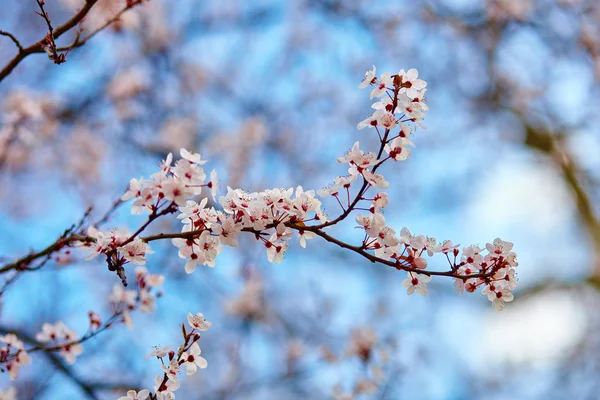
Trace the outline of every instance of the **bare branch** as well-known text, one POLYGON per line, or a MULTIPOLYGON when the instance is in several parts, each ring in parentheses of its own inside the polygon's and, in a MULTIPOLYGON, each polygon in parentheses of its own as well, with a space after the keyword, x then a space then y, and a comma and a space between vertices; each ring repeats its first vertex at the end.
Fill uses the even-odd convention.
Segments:
POLYGON ((49 45, 50 57, 56 63, 60 63, 64 62, 64 54, 59 56, 58 51, 68 51, 72 48, 79 47, 84 44, 98 33, 117 21, 118 21, 124 12, 140 4, 141 0, 128 1, 126 5, 122 10, 100 27, 83 39, 80 40, 79 33, 76 37, 74 42, 69 46, 60 48, 56 47, 55 40, 82 22, 92 8, 99 0, 87 0, 82 8, 70 19, 62 25, 55 29, 52 27, 47 14, 43 9, 43 0, 36 0, 43 12, 39 13, 46 21, 50 33, 39 41, 25 48, 23 48, 13 35, 5 32, 0 33, 11 38, 19 48, 17 55, 6 64, 0 71, 0 82, 12 72, 23 59, 32 54, 39 53, 46 53, 49 45))
POLYGON ((21 52, 23 51, 23 47, 15 36, 9 32, 5 32, 7 31, 0 30, 0 35, 6 36, 10 38, 15 44, 19 50, 19 52, 21 52))

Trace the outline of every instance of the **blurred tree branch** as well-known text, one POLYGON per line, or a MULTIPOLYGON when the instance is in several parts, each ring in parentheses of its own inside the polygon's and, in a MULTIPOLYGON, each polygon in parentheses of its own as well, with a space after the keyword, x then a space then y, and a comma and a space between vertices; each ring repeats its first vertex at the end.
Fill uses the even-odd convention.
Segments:
POLYGON ((62 25, 55 29, 52 28, 48 15, 43 8, 43 2, 37 1, 43 13, 38 13, 46 20, 49 30, 49 34, 39 41, 25 48, 24 49, 15 36, 7 32, 0 31, 0 34, 11 38, 18 48, 18 52, 16 56, 8 62, 0 72, 0 82, 10 74, 27 56, 37 53, 43 53, 47 52, 46 47, 50 47, 49 52, 50 57, 57 63, 64 62, 64 59, 59 62, 57 52, 62 51, 68 51, 73 48, 80 47, 102 30, 119 20, 123 13, 141 3, 141 0, 131 0, 126 2, 126 6, 122 9, 112 18, 108 20, 100 27, 81 40, 79 32, 71 45, 64 47, 57 47, 54 41, 81 23, 98 0, 86 0, 84 5, 75 15, 62 25), (47 46, 43 44, 48 42, 47 46))

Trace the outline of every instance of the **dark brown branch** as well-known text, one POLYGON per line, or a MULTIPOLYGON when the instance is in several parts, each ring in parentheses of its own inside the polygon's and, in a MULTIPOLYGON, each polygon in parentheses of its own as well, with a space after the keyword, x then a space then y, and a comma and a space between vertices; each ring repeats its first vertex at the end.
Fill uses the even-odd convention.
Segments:
POLYGON ((19 50, 19 52, 23 51, 23 47, 15 36, 9 32, 4 31, 0 30, 0 35, 6 36, 10 38, 12 40, 19 50))
POLYGON ((54 30, 52 26, 50 18, 48 14, 44 8, 45 3, 44 0, 36 0, 41 12, 35 12, 39 15, 44 19, 47 25, 49 33, 46 37, 45 41, 47 46, 42 48, 48 53, 49 58, 53 60, 57 64, 64 62, 64 56, 62 57, 58 54, 54 37, 54 30))
MULTIPOLYGON (((95 391, 91 385, 85 382, 77 376, 74 372, 56 353, 48 352, 43 352, 48 359, 58 370, 83 391, 88 399, 94 400, 98 400, 95 391)), ((19 330, 0 327, 0 333, 6 334, 11 333, 18 335, 19 339, 36 346, 41 344, 35 338, 30 336, 26 333, 19 330)))
MULTIPOLYGON (((44 48, 42 44, 46 42, 46 36, 39 41, 25 48, 20 48, 18 54, 6 64, 4 68, 0 72, 0 82, 10 74, 23 59, 32 54, 45 52, 44 48)), ((83 21, 83 20, 98 0, 86 0, 84 6, 70 19, 62 25, 53 30, 52 40, 58 39, 61 36, 83 21)))
POLYGON ((133 7, 129 5, 119 11, 114 17, 106 21, 104 24, 82 39, 80 39, 78 34, 75 40, 72 44, 66 47, 57 48, 58 51, 68 51, 73 48, 77 48, 82 46, 86 43, 96 35, 103 30, 114 23, 120 20, 120 17, 128 10, 133 7))

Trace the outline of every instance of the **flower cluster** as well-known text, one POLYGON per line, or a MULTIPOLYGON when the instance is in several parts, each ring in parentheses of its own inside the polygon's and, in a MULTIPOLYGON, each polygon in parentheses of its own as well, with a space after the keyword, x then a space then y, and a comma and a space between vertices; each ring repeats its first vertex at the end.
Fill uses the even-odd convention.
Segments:
POLYGON ((0 350, 0 370, 9 372, 10 380, 14 380, 18 376, 19 370, 22 366, 29 364, 31 360, 27 352, 24 348, 23 342, 19 340, 15 334, 10 333, 0 337, 0 342, 4 343, 0 350))
POLYGON ((156 289, 164 284, 164 276, 157 274, 150 274, 145 267, 139 267, 135 270, 137 290, 124 289, 121 284, 115 284, 112 292, 109 298, 109 302, 112 306, 115 314, 119 316, 121 321, 129 328, 133 327, 130 311, 138 309, 143 313, 147 313, 154 312, 156 298, 163 294, 156 289))
POLYGON ((160 360, 163 373, 156 376, 154 390, 155 394, 151 394, 146 388, 138 392, 131 390, 127 392, 127 396, 120 397, 119 400, 130 400, 134 399, 143 400, 150 396, 151 399, 170 400, 176 398, 174 393, 180 386, 178 375, 184 367, 187 375, 192 375, 196 373, 198 369, 204 369, 208 366, 208 362, 200 355, 201 351, 198 341, 201 337, 199 332, 206 331, 211 327, 212 323, 206 320, 202 313, 193 314, 188 313, 188 323, 191 330, 188 332, 184 324, 182 324, 183 339, 184 343, 178 347, 177 351, 169 350, 169 346, 160 347, 158 346, 154 347, 153 351, 146 356, 146 358, 156 357, 160 360))
POLYGON ((62 357, 63 357, 68 364, 73 364, 78 356, 83 352, 83 347, 77 340, 78 336, 76 331, 69 329, 63 322, 59 321, 54 324, 44 323, 42 327, 42 331, 37 334, 36 338, 39 342, 48 343, 52 346, 58 348, 62 357))
POLYGON ((392 129, 396 127, 398 123, 398 119, 395 115, 400 115, 407 120, 415 123, 421 125, 420 121, 424 118, 424 111, 428 111, 428 107, 424 101, 426 92, 427 83, 419 78, 417 69, 409 69, 406 73, 403 68, 397 75, 392 75, 387 72, 378 77, 376 75, 376 67, 373 65, 373 69, 367 72, 358 88, 365 88, 370 85, 375 87, 371 90, 370 99, 384 97, 379 101, 373 104, 372 108, 376 110, 373 114, 359 123, 357 127, 359 130, 369 126, 377 128, 392 129), (385 97, 391 92, 392 96, 385 97))
MULTIPOLYGON (((369 215, 357 214, 355 220, 366 234, 360 249, 373 251, 378 260, 389 262, 398 269, 406 270, 408 275, 402 283, 409 295, 415 292, 427 296, 427 286, 432 274, 426 272, 427 264, 424 253, 431 257, 436 253, 445 254, 455 277, 455 286, 460 294, 464 291, 473 292, 479 287, 483 287, 482 291, 499 311, 505 303, 514 299, 510 291, 518 286, 515 278, 516 254, 511 251, 513 244, 497 239, 486 247, 488 255, 481 255, 482 250, 475 246, 465 247, 458 263, 459 247, 448 240, 439 242, 434 238, 411 234, 407 228, 403 228, 398 237, 394 228, 387 225, 382 212, 389 203, 387 193, 377 193, 371 200, 363 196, 370 187, 386 188, 390 185, 381 174, 374 171, 387 160, 404 161, 412 154, 408 146, 414 146, 410 138, 411 128, 403 123, 410 122, 422 126, 420 122, 428 108, 424 101, 427 83, 419 79, 417 70, 411 69, 407 72, 401 70, 396 76, 385 73, 377 78, 375 66, 365 76, 359 87, 373 86, 370 98, 384 98, 372 105, 376 112, 358 124, 357 128, 373 127, 377 131, 382 147, 378 154, 361 150, 358 141, 345 156, 337 160, 342 163, 349 163, 349 175, 336 178, 333 185, 320 191, 321 195, 332 195, 338 199, 339 192, 343 187, 348 193, 352 183, 361 174, 365 182, 354 204, 361 200, 370 200, 369 215), (381 160, 382 150, 389 155, 381 160), (450 261, 449 254, 453 255, 454 262, 450 261), (398 127, 398 134, 391 134, 398 127), (386 129, 381 133, 380 128, 386 129)), ((348 199, 348 208, 353 207, 348 199)))
POLYGON ((112 252, 115 254, 113 262, 117 262, 120 264, 130 263, 140 266, 146 264, 146 254, 151 254, 155 253, 150 248, 148 244, 139 238, 131 238, 132 234, 128 231, 123 229, 116 229, 109 231, 101 231, 92 226, 87 231, 88 236, 94 239, 94 242, 90 249, 90 253, 86 260, 92 259, 101 254, 108 254, 112 252))
POLYGON ((186 260, 185 271, 191 274, 200 263, 212 267, 223 246, 239 246, 238 236, 243 232, 251 233, 265 245, 269 262, 280 263, 288 247, 287 241, 297 232, 302 247, 306 247, 306 241, 319 235, 331 241, 322 229, 344 220, 351 212, 359 209, 369 211, 367 215, 357 214, 355 219, 366 235, 359 249, 352 248, 371 260, 406 271, 408 275, 402 283, 409 293, 427 294, 427 284, 433 275, 453 276, 458 290, 471 292, 479 286, 498 309, 513 298, 510 291, 516 287, 515 273, 516 255, 510 251, 497 253, 496 247, 511 248, 512 244, 497 239, 498 244, 488 244, 488 255, 480 255, 481 250, 476 246, 465 247, 461 258, 458 248, 449 241, 439 242, 435 239, 421 235, 414 236, 404 227, 398 236, 394 228, 387 225, 382 211, 389 205, 388 195, 382 191, 370 198, 365 195, 370 188, 387 189, 390 184, 378 170, 387 161, 405 161, 410 157, 413 144, 411 123, 419 127, 428 108, 425 102, 426 82, 418 78, 417 69, 401 70, 395 76, 387 72, 377 77, 375 66, 365 77, 359 87, 373 86, 370 97, 377 100, 371 107, 377 111, 358 124, 358 129, 369 127, 374 128, 380 140, 379 152, 363 151, 358 141, 338 162, 348 164, 348 175, 338 176, 331 185, 317 192, 320 197, 335 197, 344 212, 331 222, 321 210, 321 201, 315 198, 315 191, 301 188, 273 189, 251 193, 228 187, 226 195, 219 198, 222 211, 208 206, 208 197, 197 201, 188 198, 201 194, 203 186, 210 188, 215 199, 218 185, 213 171, 210 182, 205 183, 206 176, 201 165, 205 164, 200 155, 181 149, 181 158, 172 166, 173 159, 171 153, 150 180, 132 179, 128 191, 123 195, 122 200, 134 199, 132 213, 138 214, 146 210, 150 215, 148 223, 132 235, 124 231, 99 232, 91 228, 89 234, 94 240, 91 257, 101 253, 107 254, 110 268, 111 262, 120 266, 127 262, 142 266, 151 251, 146 241, 136 236, 146 225, 159 216, 178 208, 183 226, 179 235, 172 235, 172 243, 179 249, 179 257, 186 260), (444 253, 452 269, 447 272, 428 271, 425 253, 430 257, 437 253, 444 253), (350 190, 359 177, 362 184, 354 200, 351 200, 350 190), (348 204, 343 205, 340 195, 344 191, 348 204), (359 207, 359 202, 370 201, 369 207, 359 207), (450 253, 454 258, 454 262, 450 262, 450 253), (310 226, 311 221, 318 224, 310 226))
MULTIPOLYGON (((193 272, 198 263, 213 267, 215 259, 222 249, 221 245, 238 246, 238 235, 243 231, 254 232, 258 240, 262 240, 267 250, 267 259, 273 263, 280 263, 288 246, 286 242, 293 236, 292 230, 284 224, 289 223, 304 223, 312 220, 325 221, 326 217, 321 208, 321 201, 315 198, 314 190, 305 191, 299 185, 294 192, 293 188, 267 190, 263 192, 247 193, 241 190, 228 188, 227 196, 221 196, 219 200, 224 212, 205 207, 208 200, 204 199, 199 203, 191 201, 179 209, 181 213, 178 218, 182 219, 183 225, 182 231, 187 238, 173 238, 173 243, 179 250, 179 256, 187 260, 185 267, 187 273, 193 272)), ((300 230, 298 234, 302 245, 306 246, 306 239, 314 238, 314 234, 300 230)))
MULTIPOLYGON (((266 247, 268 261, 279 264, 288 247, 287 242, 297 233, 301 247, 306 247, 306 241, 317 236, 360 254, 371 261, 386 265, 408 273, 402 284, 409 295, 415 292, 427 296, 427 284, 435 274, 453 278, 458 292, 473 292, 479 287, 498 310, 514 298, 511 292, 517 285, 514 268, 518 265, 512 243, 497 239, 486 247, 486 254, 477 246, 467 246, 461 250, 449 240, 438 242, 435 238, 412 234, 406 227, 398 232, 387 224, 383 212, 390 202, 386 192, 378 192, 371 197, 366 195, 370 188, 386 189, 391 185, 378 170, 387 161, 405 161, 410 157, 412 144, 411 135, 416 126, 421 127, 427 106, 425 102, 426 82, 418 78, 418 70, 412 69, 393 75, 385 73, 377 77, 375 67, 365 75, 360 87, 374 86, 369 97, 378 99, 372 106, 375 112, 359 123, 357 129, 373 128, 379 137, 380 146, 377 152, 362 150, 358 141, 338 162, 348 164, 348 174, 336 177, 331 185, 318 191, 320 197, 334 197, 342 209, 342 214, 330 221, 322 210, 314 190, 276 188, 251 193, 229 187, 226 194, 218 199, 221 209, 209 205, 209 198, 194 199, 207 187, 215 200, 218 183, 213 170, 208 183, 202 166, 206 163, 200 155, 181 148, 181 159, 174 163, 171 153, 161 164, 160 170, 148 179, 132 179, 128 190, 122 197, 122 201, 133 200, 132 214, 149 213, 148 221, 132 234, 126 230, 99 231, 91 226, 85 244, 92 248, 88 259, 104 253, 110 269, 117 270, 123 280, 125 264, 144 265, 150 250, 148 241, 169 238, 179 251, 179 257, 186 260, 185 271, 191 274, 199 264, 213 267, 223 246, 238 246, 241 232, 250 233, 266 247), (356 246, 344 243, 326 233, 324 229, 344 220, 354 211, 363 210, 368 214, 357 214, 354 219, 365 233, 362 243, 356 246), (179 233, 140 237, 141 233, 154 219, 178 211, 183 226, 179 233), (430 271, 425 255, 431 257, 441 252, 451 266, 449 271, 430 271), (361 182, 353 201, 351 194, 352 185, 361 182), (347 201, 344 207, 341 192, 347 201)), ((155 393, 130 391, 124 399, 172 399, 180 384, 177 376, 184 365, 190 375, 208 364, 200 355, 197 331, 205 331, 211 326, 200 313, 187 319, 192 330, 189 334, 183 328, 184 342, 177 352, 157 347, 149 356, 161 359, 163 374, 156 378, 155 393)), ((152 311, 154 298, 148 291, 162 283, 162 277, 150 275, 144 269, 137 272, 138 292, 116 285, 110 302, 126 306, 118 314, 128 323, 128 311, 140 303, 141 311, 152 311)), ((369 359, 374 335, 360 335, 350 351, 364 360, 369 359)), ((242 313, 235 305, 231 312, 242 313)))
POLYGON ((213 169, 210 175, 210 182, 205 182, 207 177, 202 166, 207 162, 198 154, 190 152, 185 149, 181 149, 180 154, 182 158, 172 165, 173 158, 171 153, 161 164, 161 169, 152 175, 150 179, 131 179, 129 189, 121 198, 124 202, 133 199, 132 214, 140 214, 144 211, 155 213, 161 206, 171 203, 182 207, 188 198, 201 193, 204 187, 211 189, 214 198, 216 191, 218 185, 216 178, 216 173, 213 169))
POLYGON ((465 280, 455 279, 455 288, 460 294, 464 291, 473 292, 482 287, 482 294, 487 296, 497 310, 502 310, 506 302, 512 301, 514 297, 511 291, 515 289, 518 285, 516 278, 514 267, 518 266, 516 259, 516 254, 512 251, 513 243, 503 241, 498 238, 491 243, 486 244, 486 248, 487 254, 481 254, 485 251, 476 246, 471 246, 464 248, 460 263, 456 264, 457 271, 463 275, 483 274, 484 276, 477 278, 472 278, 465 280))

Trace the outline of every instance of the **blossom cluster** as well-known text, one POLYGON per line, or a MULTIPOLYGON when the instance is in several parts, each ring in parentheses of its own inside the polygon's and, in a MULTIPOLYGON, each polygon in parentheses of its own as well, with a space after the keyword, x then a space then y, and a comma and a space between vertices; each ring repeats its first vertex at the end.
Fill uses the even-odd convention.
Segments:
POLYGON ((0 365, 2 366, 1 370, 8 372, 11 380, 14 380, 18 376, 19 370, 22 366, 29 364, 31 361, 30 357, 25 349, 22 341, 13 333, 0 336, 0 342, 2 342, 2 347, 0 347, 0 365))
POLYGON ((8 372, 12 381, 18 376, 20 367, 29 364, 31 360, 29 353, 36 351, 44 351, 48 352, 57 351, 62 358, 69 364, 75 363, 77 357, 82 354, 84 349, 82 343, 102 331, 118 323, 124 323, 129 329, 133 327, 130 312, 138 308, 141 312, 153 312, 155 308, 155 299, 162 294, 156 290, 164 283, 164 276, 156 274, 150 274, 145 267, 138 267, 135 271, 137 290, 124 289, 121 284, 116 284, 108 298, 109 303, 113 309, 113 315, 108 318, 103 325, 100 315, 93 311, 89 311, 89 328, 86 334, 79 336, 75 330, 71 329, 61 320, 54 323, 44 323, 40 331, 35 336, 37 346, 26 350, 22 341, 13 332, 0 337, 0 341, 6 345, 0 348, 0 370, 8 372))
POLYGON ((202 166, 206 163, 199 154, 190 152, 182 148, 180 153, 182 158, 172 165, 172 153, 161 163, 161 169, 148 179, 131 179, 129 189, 121 198, 124 201, 135 199, 132 208, 132 214, 141 214, 144 210, 150 213, 156 212, 163 205, 170 202, 182 207, 188 198, 202 193, 204 187, 211 189, 214 198, 218 185, 216 178, 216 173, 213 169, 210 175, 211 180, 206 182, 207 177, 202 166))
MULTIPOLYGON (((362 82, 360 83, 359 88, 367 88, 369 85, 374 86, 370 94, 370 98, 383 98, 379 101, 375 102, 372 106, 376 111, 370 116, 358 124, 357 128, 360 130, 366 127, 382 127, 386 129, 392 129, 396 127, 399 122, 396 115, 400 115, 413 122, 421 126, 421 121, 424 117, 424 112, 429 110, 425 100, 426 89, 427 83, 419 78, 417 69, 410 69, 406 72, 402 68, 397 75, 392 75, 387 72, 378 77, 376 75, 376 67, 373 65, 373 69, 367 72, 362 82), (393 91, 394 96, 387 96, 390 91, 393 91)), ((402 131, 404 127, 400 125, 402 131)))
MULTIPOLYGON (((367 256, 373 252, 375 257, 371 259, 406 271, 408 275, 402 283, 409 293, 427 294, 427 284, 433 275, 446 275, 454 278, 457 290, 471 292, 480 286, 496 308, 501 309, 505 302, 513 299, 510 291, 516 287, 514 268, 517 264, 515 254, 510 251, 496 253, 496 248, 512 248, 512 243, 499 240, 486 246, 488 255, 476 246, 465 247, 461 256, 457 245, 421 235, 413 236, 407 228, 403 228, 399 236, 393 227, 387 225, 382 211, 389 205, 388 193, 380 192, 370 198, 365 195, 370 188, 387 189, 390 184, 378 170, 387 161, 406 161, 411 154, 412 132, 422 121, 428 108, 425 97, 427 83, 419 78, 417 69, 401 70, 394 76, 387 72, 377 77, 375 67, 364 76, 359 88, 373 87, 369 97, 376 100, 371 107, 376 111, 357 125, 358 130, 369 127, 376 131, 381 144, 378 153, 362 150, 358 141, 338 162, 348 164, 348 174, 335 178, 333 184, 316 192, 321 197, 334 196, 343 210, 343 215, 329 222, 313 190, 276 188, 252 193, 228 187, 226 195, 219 198, 220 210, 208 206, 208 197, 197 201, 189 198, 201 194, 203 187, 210 188, 214 199, 218 185, 214 171, 208 184, 202 166, 205 162, 200 155, 181 149, 181 159, 172 166, 173 159, 171 153, 161 165, 161 169, 148 180, 131 179, 129 190, 123 195, 122 200, 133 200, 132 214, 138 214, 147 211, 151 219, 157 217, 160 208, 170 212, 176 206, 183 224, 180 234, 172 238, 172 243, 179 249, 179 257, 186 260, 185 271, 191 274, 200 263, 212 267, 223 246, 239 246, 238 238, 241 232, 253 233, 266 247, 268 261, 280 263, 288 247, 287 241, 297 232, 302 247, 306 247, 306 240, 323 233, 322 229, 343 220, 353 211, 358 209, 370 211, 367 215, 357 214, 355 219, 366 235, 359 249, 367 256), (428 271, 425 253, 430 257, 439 252, 445 255, 452 269, 446 273, 428 271), (350 194, 351 188, 359 179, 362 185, 352 202, 350 194), (341 192, 347 194, 347 205, 342 205, 341 192), (358 207, 359 202, 370 201, 369 207, 358 207)), ((109 255, 120 265, 128 262, 138 265, 144 264, 151 251, 146 241, 125 231, 99 232, 91 228, 89 235, 95 240, 90 257, 102 253, 109 255)))
POLYGON ((467 276, 476 274, 485 275, 478 278, 460 279, 455 279, 455 288, 460 294, 464 291, 473 292, 479 288, 483 288, 481 293, 487 296, 497 310, 501 311, 504 307, 505 303, 512 301, 514 297, 512 292, 518 285, 514 267, 518 266, 517 257, 516 253, 512 251, 513 243, 496 238, 493 242, 486 244, 486 249, 483 250, 477 246, 471 246, 464 248, 460 263, 456 264, 456 268, 459 274, 467 276))
POLYGON ((154 347, 153 351, 145 356, 148 358, 154 357, 160 360, 163 373, 157 375, 155 379, 154 394, 151 394, 149 390, 143 389, 139 391, 131 390, 127 391, 127 396, 120 397, 119 400, 144 400, 149 397, 153 399, 164 400, 170 400, 175 398, 175 392, 180 386, 178 374, 185 368, 187 376, 192 375, 196 373, 198 369, 205 369, 208 365, 208 361, 201 356, 201 351, 198 341, 200 338, 200 332, 206 331, 212 326, 211 322, 207 321, 202 313, 193 314, 188 313, 188 324, 191 329, 188 333, 184 323, 182 326, 183 337, 184 343, 178 347, 177 351, 169 350, 170 346, 166 346, 162 347, 158 346, 154 347))
POLYGON ((155 311, 155 306, 156 298, 163 294, 157 289, 162 286, 164 282, 164 276, 157 274, 150 274, 145 267, 137 267, 135 271, 137 290, 126 289, 120 284, 115 284, 109 297, 109 301, 115 313, 126 326, 131 329, 133 326, 130 311, 138 309, 143 313, 150 313, 155 311))
MULTIPOLYGON (((240 189, 228 189, 227 195, 219 198, 223 211, 205 207, 208 199, 204 199, 199 203, 189 200, 185 206, 179 208, 181 213, 178 217, 183 223, 182 231, 187 238, 173 238, 173 243, 179 250, 179 257, 187 259, 185 267, 187 273, 193 272, 198 263, 213 267, 215 259, 224 245, 229 246, 238 246, 238 235, 243 231, 254 232, 258 240, 262 241, 266 248, 269 262, 280 263, 288 247, 286 242, 293 237, 293 232, 285 223, 302 224, 309 221, 326 221, 326 216, 321 209, 321 201, 316 198, 314 190, 305 191, 299 185, 294 192, 293 188, 283 189, 272 189, 261 192, 247 193, 240 189)), ((314 233, 299 229, 298 234, 301 246, 306 247, 306 240, 314 238, 314 233)))
POLYGON ((76 341, 78 337, 77 332, 67 327, 61 320, 53 324, 47 323, 42 324, 42 331, 37 334, 36 338, 39 342, 48 344, 59 348, 60 354, 68 364, 73 364, 78 356, 83 352, 83 346, 76 341))
MULTIPOLYGON (((387 162, 407 161, 414 146, 411 137, 428 110, 425 97, 427 83, 419 78, 416 69, 378 76, 374 66, 358 87, 372 87, 370 98, 377 100, 371 107, 376 111, 358 124, 357 129, 372 128, 379 138, 379 151, 364 151, 358 142, 337 162, 347 164, 349 174, 336 177, 330 186, 316 192, 302 187, 268 189, 257 193, 227 187, 227 193, 217 199, 218 182, 214 170, 207 176, 202 166, 207 162, 198 154, 181 148, 180 159, 174 162, 170 153, 160 165, 160 170, 148 178, 132 179, 122 201, 132 200, 131 214, 148 214, 148 220, 134 232, 123 229, 104 231, 90 225, 86 235, 72 240, 90 249, 88 259, 104 254, 110 271, 115 271, 126 284, 124 265, 135 264, 136 290, 125 289, 122 285, 115 285, 109 299, 115 314, 103 325, 98 315, 90 311, 90 333, 78 340, 74 332, 61 323, 45 324, 37 337, 38 341, 55 345, 43 350, 58 351, 71 364, 83 350, 82 341, 117 321, 131 326, 130 310, 138 308, 143 312, 152 312, 164 278, 160 275, 149 274, 144 266, 151 251, 149 241, 170 238, 185 263, 185 272, 192 273, 198 265, 214 266, 223 246, 238 247, 241 232, 251 235, 265 246, 267 258, 271 263, 281 263, 289 242, 296 234, 302 247, 306 247, 307 241, 318 236, 341 247, 357 253, 373 262, 389 266, 407 274, 401 285, 411 294, 428 295, 427 285, 434 275, 451 277, 458 293, 481 291, 498 311, 513 298, 512 290, 518 287, 514 268, 518 266, 512 243, 497 239, 482 248, 476 245, 460 248, 449 240, 442 241, 422 235, 414 235, 405 227, 398 231, 387 223, 383 212, 390 203, 388 194, 383 192, 367 195, 370 188, 387 189, 390 185, 379 169, 387 162), (326 232, 326 228, 338 224, 360 209, 353 219, 366 234, 359 246, 345 243, 326 232), (156 219, 177 212, 183 226, 179 232, 142 236, 143 231, 156 219), (343 210, 339 216, 329 220, 317 195, 325 199, 333 197, 343 210), (443 254, 450 267, 447 271, 430 270, 426 257, 443 254), (204 188, 211 191, 213 202, 203 195, 204 188)), ((178 374, 184 366, 188 375, 208 366, 197 343, 201 331, 206 331, 211 325, 202 314, 188 315, 189 332, 183 327, 184 343, 175 351, 158 347, 149 355, 160 359, 163 373, 157 377, 153 395, 148 390, 130 391, 120 399, 172 399, 179 386, 178 374)), ((262 284, 259 279, 229 308, 231 313, 259 318, 262 305, 262 284)), ((14 378, 20 366, 29 362, 29 357, 16 337, 8 335, 1 340, 7 344, 0 352, 0 359, 14 378)), ((368 334, 357 335, 357 344, 349 352, 367 361, 376 336, 368 334)))
POLYGON ((145 264, 147 260, 146 255, 155 253, 150 248, 148 244, 139 238, 134 238, 130 240, 132 234, 128 231, 124 229, 116 229, 109 231, 101 231, 92 226, 87 231, 88 236, 94 239, 94 242, 90 249, 90 253, 86 259, 87 260, 93 259, 100 254, 106 254, 116 250, 117 254, 116 259, 121 265, 129 262, 135 265, 141 266, 145 264))
MULTIPOLYGON (((408 277, 402 282, 409 295, 416 292, 422 295, 428 294, 427 286, 432 274, 424 273, 428 264, 423 255, 432 256, 436 253, 444 253, 455 276, 455 287, 460 294, 464 291, 473 292, 479 287, 498 310, 502 310, 505 303, 514 299, 511 291, 517 287, 514 267, 518 266, 515 253, 511 251, 513 244, 497 238, 493 243, 486 245, 487 254, 482 254, 483 250, 476 246, 466 246, 460 259, 458 247, 448 240, 438 242, 435 238, 411 234, 407 228, 403 228, 398 238, 393 227, 387 226, 383 210, 389 203, 387 193, 377 193, 371 200, 370 215, 356 215, 356 221, 366 234, 361 249, 373 250, 378 259, 386 261, 392 260, 397 268, 407 270, 408 277), (449 254, 455 258, 450 262, 449 254)), ((383 176, 373 172, 388 159, 404 162, 412 153, 406 146, 415 146, 410 139, 411 128, 403 122, 412 122, 422 127, 420 122, 428 108, 425 102, 426 82, 419 79, 417 69, 402 70, 395 76, 385 73, 378 77, 374 66, 365 76, 359 88, 373 87, 369 98, 384 98, 371 106, 377 111, 357 125, 358 130, 368 127, 376 128, 384 151, 389 155, 384 159, 378 159, 382 152, 378 155, 372 152, 364 153, 356 142, 350 152, 337 161, 350 163, 349 175, 337 178, 333 185, 323 190, 321 194, 337 196, 342 187, 347 190, 359 174, 363 176, 365 182, 364 191, 372 186, 384 189, 390 186, 383 176), (398 127, 397 136, 391 133, 398 127), (378 128, 385 128, 385 133, 381 132, 378 128)), ((358 200, 368 200, 359 194, 358 200)))

